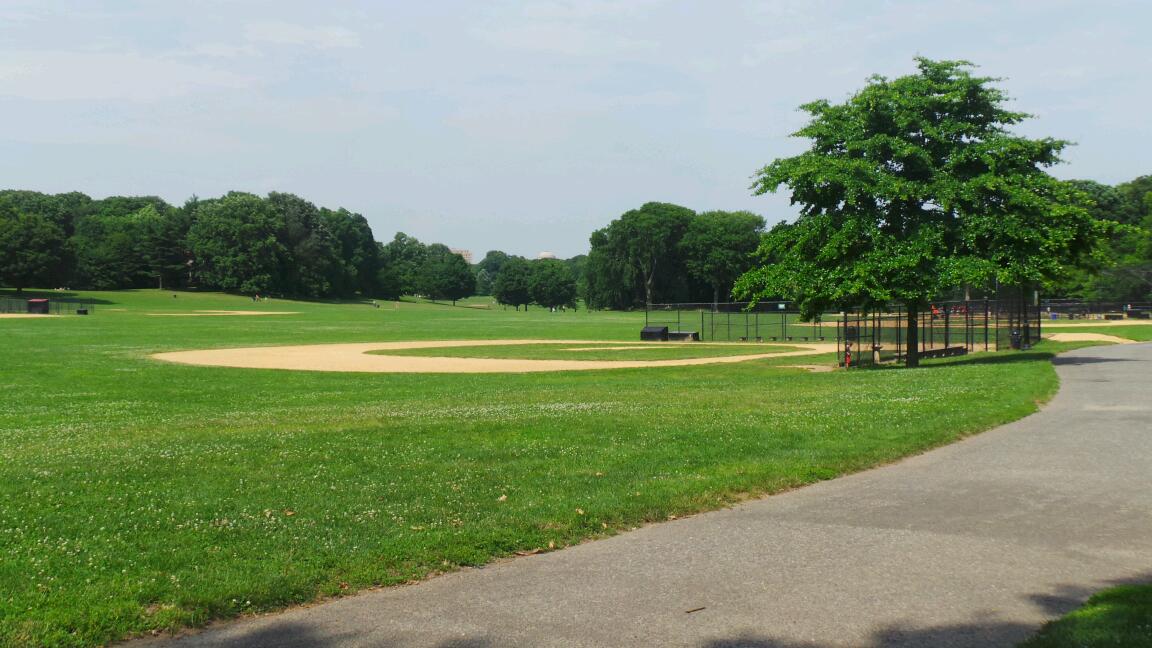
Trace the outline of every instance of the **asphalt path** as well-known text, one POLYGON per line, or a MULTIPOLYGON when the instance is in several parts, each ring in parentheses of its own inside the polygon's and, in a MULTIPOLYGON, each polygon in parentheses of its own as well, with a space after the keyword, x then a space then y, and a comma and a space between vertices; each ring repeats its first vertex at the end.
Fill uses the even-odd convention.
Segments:
POLYGON ((1092 592, 1119 583, 1152 581, 1152 344, 1086 348, 1055 359, 1062 383, 1058 396, 1037 414, 955 444, 891 465, 718 511, 653 526, 557 552, 526 557, 272 615, 215 625, 198 634, 136 642, 140 646, 179 648, 329 646, 334 647, 665 646, 777 648, 935 646, 1010 646, 1030 636, 1043 622, 1077 607, 1092 592))

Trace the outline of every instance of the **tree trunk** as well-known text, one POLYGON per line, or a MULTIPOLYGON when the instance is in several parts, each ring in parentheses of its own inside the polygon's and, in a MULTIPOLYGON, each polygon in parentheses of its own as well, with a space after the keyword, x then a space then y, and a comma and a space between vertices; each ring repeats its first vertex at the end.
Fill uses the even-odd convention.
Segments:
POLYGON ((719 287, 719 283, 713 283, 713 310, 717 309, 718 303, 719 287))
POLYGON ((918 309, 916 305, 909 304, 907 307, 907 328, 906 367, 913 368, 919 366, 918 309))

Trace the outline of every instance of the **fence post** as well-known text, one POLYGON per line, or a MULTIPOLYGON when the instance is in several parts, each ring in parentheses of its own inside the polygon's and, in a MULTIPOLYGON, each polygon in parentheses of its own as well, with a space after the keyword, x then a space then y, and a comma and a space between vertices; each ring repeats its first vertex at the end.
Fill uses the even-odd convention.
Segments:
POLYGON ((950 344, 950 308, 946 305, 944 309, 944 347, 947 348, 950 344))

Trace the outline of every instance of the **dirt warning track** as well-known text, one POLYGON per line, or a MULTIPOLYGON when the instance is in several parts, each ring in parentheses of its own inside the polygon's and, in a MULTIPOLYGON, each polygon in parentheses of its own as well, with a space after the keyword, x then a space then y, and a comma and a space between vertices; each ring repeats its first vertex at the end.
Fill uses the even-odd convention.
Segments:
POLYGON ((803 350, 684 359, 603 361, 548 359, 507 359, 386 355, 377 352, 393 350, 463 347, 555 344, 570 345, 604 344, 604 341, 573 340, 457 340, 405 342, 326 344, 320 345, 257 347, 155 353, 152 358, 163 361, 192 365, 243 368, 343 372, 390 373, 516 373, 662 367, 733 363, 769 358, 803 356, 834 352, 836 344, 789 343, 784 346, 799 347, 803 350))

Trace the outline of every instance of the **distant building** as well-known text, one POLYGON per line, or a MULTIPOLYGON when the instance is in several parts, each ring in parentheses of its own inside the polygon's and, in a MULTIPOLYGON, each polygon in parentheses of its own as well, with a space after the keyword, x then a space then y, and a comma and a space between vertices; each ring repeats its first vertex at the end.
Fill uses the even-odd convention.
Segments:
POLYGON ((464 258, 467 263, 471 265, 473 262, 473 255, 471 250, 450 248, 451 252, 459 255, 464 258))
POLYGON ((556 259, 555 254, 547 251, 542 251, 537 255, 537 259, 556 259))

